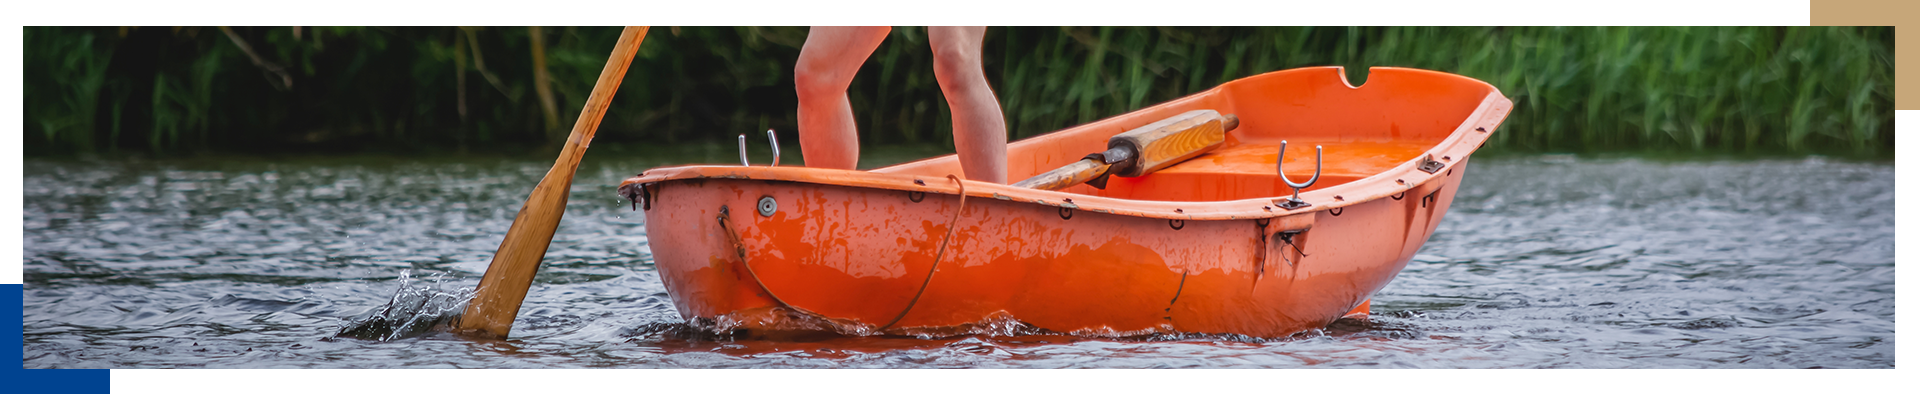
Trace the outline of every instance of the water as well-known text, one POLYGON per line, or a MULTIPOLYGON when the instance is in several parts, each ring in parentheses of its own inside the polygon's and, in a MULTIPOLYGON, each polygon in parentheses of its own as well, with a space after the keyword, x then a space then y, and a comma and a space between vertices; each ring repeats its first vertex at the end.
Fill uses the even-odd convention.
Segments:
POLYGON ((1186 368, 1192 367, 1585 368, 1891 368, 1894 364, 1894 182, 1892 165, 1819 159, 1692 161, 1544 156, 1477 159, 1438 232, 1403 273, 1375 298, 1373 316, 1286 338, 1191 335, 1121 338, 1085 338, 1037 332, 1015 321, 989 322, 973 335, 934 339, 797 334, 776 338, 736 337, 679 319, 653 268, 642 217, 612 190, 618 180, 666 161, 600 155, 584 163, 563 224, 508 341, 473 341, 430 330, 470 292, 529 189, 552 162, 543 160, 382 159, 24 162, 24 361, 26 368, 352 368, 845 367, 1186 368), (337 338, 343 328, 371 320, 379 329, 337 338))

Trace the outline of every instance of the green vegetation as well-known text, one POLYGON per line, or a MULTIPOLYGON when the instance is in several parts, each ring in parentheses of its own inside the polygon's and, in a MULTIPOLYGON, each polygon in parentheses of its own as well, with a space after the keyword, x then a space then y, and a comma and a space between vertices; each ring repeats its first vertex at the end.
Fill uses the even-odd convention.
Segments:
MULTIPOLYGON (((1513 98, 1517 106, 1489 146, 1520 151, 1588 151, 1637 150, 1835 152, 1890 155, 1892 148, 1892 29, 1880 27, 1276 27, 1272 28, 1022 27, 989 29, 984 61, 1015 138, 1032 136, 1187 95, 1230 80, 1268 71, 1315 65, 1346 65, 1355 84, 1364 81, 1364 66, 1401 66, 1452 72, 1488 81, 1513 98)), ((619 28, 378 28, 340 27, 196 28, 35 27, 25 29, 25 140, 30 154, 112 153, 525 151, 556 146, 577 116, 619 28), (554 105, 545 107, 537 77, 534 37, 539 37, 554 105)), ((792 66, 807 33, 804 27, 657 27, 651 31, 596 139, 596 144, 730 143, 733 135, 771 128, 793 130, 792 66)), ((924 29, 902 26, 875 52, 849 92, 865 144, 950 144, 948 111, 934 79, 924 29)))

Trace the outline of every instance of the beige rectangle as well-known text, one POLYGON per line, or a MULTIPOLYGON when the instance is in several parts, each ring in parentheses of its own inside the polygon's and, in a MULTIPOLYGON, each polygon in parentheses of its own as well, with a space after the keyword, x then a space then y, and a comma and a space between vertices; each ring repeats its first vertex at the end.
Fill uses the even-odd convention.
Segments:
POLYGON ((1906 0, 1811 0, 1810 24, 1814 26, 1894 26, 1894 53, 1895 83, 1894 106, 1896 110, 1920 110, 1920 75, 1915 75, 1915 70, 1920 68, 1920 49, 1914 48, 1920 41, 1920 2, 1920 1, 1906 0))

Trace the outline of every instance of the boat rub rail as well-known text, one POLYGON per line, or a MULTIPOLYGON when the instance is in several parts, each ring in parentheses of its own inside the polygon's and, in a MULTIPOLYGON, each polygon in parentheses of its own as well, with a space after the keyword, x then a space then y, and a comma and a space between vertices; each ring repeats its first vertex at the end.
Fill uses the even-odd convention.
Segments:
MULTIPOLYGON (((1452 157, 1466 157, 1484 143, 1490 133, 1465 131, 1494 128, 1511 108, 1510 102, 1496 94, 1487 96, 1469 118, 1444 140, 1431 149, 1393 168, 1356 181, 1301 193, 1301 198, 1314 205, 1306 209, 1290 211, 1274 209, 1274 197, 1259 197, 1228 201, 1167 201, 1124 199, 1066 192, 1020 188, 1007 185, 966 180, 966 195, 1101 213, 1149 218, 1192 220, 1230 220, 1272 218, 1338 209, 1415 189, 1433 180, 1446 176, 1446 170, 1456 164, 1452 157), (1431 174, 1420 169, 1421 162, 1428 157, 1439 158, 1442 167, 1431 174)), ((695 165, 654 169, 622 181, 619 190, 631 200, 659 192, 664 182, 709 179, 760 180, 957 195, 962 188, 949 182, 926 182, 927 176, 850 170, 838 170, 802 167, 695 165)))

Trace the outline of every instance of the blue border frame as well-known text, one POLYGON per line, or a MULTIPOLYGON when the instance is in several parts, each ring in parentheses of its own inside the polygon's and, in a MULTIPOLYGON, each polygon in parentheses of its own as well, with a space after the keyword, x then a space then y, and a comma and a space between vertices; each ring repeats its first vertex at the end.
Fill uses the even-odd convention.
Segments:
MULTIPOLYGON (((405 23, 585 23, 602 26, 623 23, 681 23, 685 25, 764 23, 1039 23, 1046 25, 1136 25, 1140 23, 1191 23, 1195 25, 1285 25, 1289 23, 1364 23, 1368 25, 1495 25, 1499 23, 1598 25, 1806 25, 1805 0, 1606 0, 1568 4, 1543 0, 1482 0, 1465 4, 1396 0, 1288 2, 1210 1, 1201 12, 1141 12, 1168 8, 1164 2, 1084 2, 1080 4, 978 0, 963 10, 942 10, 904 2, 770 2, 754 0, 700 4, 693 2, 611 2, 530 9, 530 2, 491 0, 412 2, 242 2, 227 0, 190 4, 104 0, 79 4, 16 1, 0 19, 12 19, 11 28, 0 32, 0 90, 6 90, 0 109, 12 181, 1 186, 19 193, 19 137, 21 133, 21 25, 139 25, 177 25, 197 23, 405 23)), ((1486 392, 1493 390, 1575 392, 1633 390, 1841 390, 1890 386, 1907 381, 1908 374, 1897 371, 1728 371, 1721 373, 1681 373, 1677 371, 1623 371, 1619 373, 1517 373, 1417 371, 1393 374, 1389 381, 1352 371, 1229 373, 1211 371, 1042 373, 1038 371, 978 371, 965 377, 937 371, 859 371, 855 373, 819 373, 815 371, 770 371, 745 377, 732 371, 688 371, 612 375, 571 371, 446 371, 442 373, 388 373, 365 371, 320 375, 282 371, 194 373, 71 371, 13 371, 8 382, 22 392, 86 390, 260 390, 325 393, 368 388, 391 390, 525 390, 737 390, 757 385, 776 390, 967 390, 1193 390, 1197 388, 1264 388, 1268 390, 1428 390, 1486 392)), ((1920 113, 1898 113, 1898 135, 1920 134, 1920 113)), ((1916 150, 1918 136, 1897 141, 1897 152, 1916 150)), ((17 227, 8 227, 8 242, 17 242, 17 227)), ((19 220, 19 208, 0 212, 19 220)), ((1898 252, 1912 251, 1904 237, 1898 252)), ((1901 194, 1914 195, 1909 186, 1899 186, 1901 194)), ((1900 218, 1913 221, 1910 210, 1900 218)), ((1915 165, 1896 163, 1901 170, 1915 165)))
MULTIPOLYGON (((13 175, 13 183, 0 183, 0 194, 7 196, 19 196, 19 140, 21 133, 19 122, 19 105, 21 101, 19 69, 19 27, 0 27, 0 75, 7 75, 0 78, 0 105, 0 131, 6 131, 6 136, 0 139, 0 144, 4 144, 8 159, 0 162, 5 167, 6 175, 13 175)), ((19 198, 13 198, 13 209, 4 209, 0 214, 10 218, 7 223, 19 223, 19 198)), ((13 298, 13 294, 19 294, 19 268, 8 272, 13 278, 13 292, 6 292, 6 298, 13 298)), ((6 236, 6 243, 19 247, 19 227, 5 227, 14 236, 6 236)), ((18 336, 5 336, 10 344, 22 344, 18 336)))

